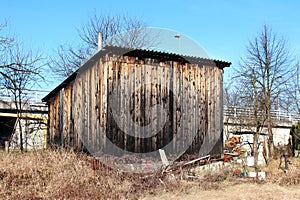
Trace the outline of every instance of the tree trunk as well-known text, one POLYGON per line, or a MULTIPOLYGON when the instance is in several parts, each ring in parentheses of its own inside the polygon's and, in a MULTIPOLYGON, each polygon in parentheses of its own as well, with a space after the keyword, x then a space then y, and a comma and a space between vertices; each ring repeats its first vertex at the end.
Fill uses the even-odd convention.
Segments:
POLYGON ((274 155, 274 144, 273 137, 272 126, 271 115, 270 110, 270 106, 268 106, 267 111, 267 127, 269 140, 268 141, 268 150, 269 154, 268 157, 269 159, 273 157, 272 156, 274 155))
POLYGON ((256 175, 256 179, 258 179, 258 141, 259 131, 258 133, 259 128, 257 128, 256 132, 253 137, 253 150, 254 162, 254 166, 256 175))
POLYGON ((23 134, 22 127, 21 118, 21 114, 19 111, 17 114, 17 119, 19 127, 19 131, 20 143, 20 149, 22 153, 24 149, 23 148, 23 134))

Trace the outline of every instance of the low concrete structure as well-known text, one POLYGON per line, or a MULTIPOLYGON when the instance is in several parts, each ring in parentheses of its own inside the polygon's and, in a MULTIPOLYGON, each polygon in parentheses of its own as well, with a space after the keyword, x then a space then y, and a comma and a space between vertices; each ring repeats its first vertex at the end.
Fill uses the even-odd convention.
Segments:
POLYGON ((22 104, 23 108, 22 113, 18 116, 18 112, 13 101, 7 101, 1 100, 0 103, 0 148, 5 148, 5 142, 9 142, 9 149, 20 149, 20 142, 21 138, 23 142, 23 149, 41 149, 46 148, 47 134, 47 106, 42 103, 22 104), (20 125, 22 132, 22 138, 20 136, 20 125))

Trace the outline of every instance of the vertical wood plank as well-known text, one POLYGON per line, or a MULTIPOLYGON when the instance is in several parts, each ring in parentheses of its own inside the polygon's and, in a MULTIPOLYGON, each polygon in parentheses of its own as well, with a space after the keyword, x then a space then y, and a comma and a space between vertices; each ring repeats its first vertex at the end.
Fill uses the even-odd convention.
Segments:
MULTIPOLYGON (((162 97, 163 93, 162 91, 163 73, 163 69, 161 61, 157 69, 157 88, 158 86, 157 95, 157 104, 162 105, 163 105, 162 97)), ((156 144, 157 142, 157 148, 161 148, 162 147, 163 133, 164 132, 163 129, 157 134, 157 139, 156 144)), ((158 121, 157 126, 157 130, 161 129, 160 128, 159 124, 163 123, 162 120, 162 114, 160 109, 157 109, 157 117, 158 121)))
POLYGON ((101 147, 99 131, 100 133, 100 123, 99 118, 100 120, 99 111, 99 99, 100 93, 99 78, 99 74, 101 58, 95 65, 94 73, 94 77, 92 81, 93 91, 93 113, 94 121, 92 122, 93 124, 94 146, 95 144, 96 151, 100 153, 101 147))
POLYGON ((135 139, 134 137, 135 143, 135 152, 139 152, 140 145, 139 142, 139 131, 140 133, 139 124, 139 117, 140 111, 139 107, 140 103, 140 95, 138 91, 138 87, 140 83, 140 79, 141 71, 138 67, 137 69, 137 65, 134 64, 134 89, 133 87, 134 95, 134 123, 136 124, 135 129, 135 139))
POLYGON ((211 137, 211 141, 214 141, 216 136, 215 123, 216 123, 215 114, 215 105, 216 103, 214 93, 215 95, 215 91, 214 76, 214 71, 213 67, 210 67, 210 83, 211 81, 210 86, 211 86, 210 89, 211 92, 210 93, 211 108, 210 112, 211 118, 210 120, 211 124, 211 134, 210 132, 211 137))
MULTIPOLYGON (((180 63, 178 63, 177 71, 178 83, 177 90, 178 88, 177 98, 177 102, 176 117, 177 121, 176 119, 177 133, 175 134, 179 134, 179 133, 183 135, 184 126, 181 122, 181 121, 183 118, 182 112, 183 108, 182 105, 183 107, 183 77, 184 79, 183 70, 183 65, 180 63)), ((176 143, 176 149, 183 145, 181 140, 177 140, 176 143)), ((183 137, 182 137, 180 138, 185 138, 183 137)))
POLYGON ((200 94, 201 110, 200 119, 201 117, 201 122, 200 126, 201 130, 201 145, 203 142, 203 140, 206 135, 209 134, 208 131, 208 109, 207 88, 207 73, 206 68, 207 67, 203 66, 201 68, 200 81, 201 85, 200 94))
POLYGON ((176 125, 176 111, 177 113, 176 107, 177 103, 177 99, 175 95, 177 92, 177 79, 176 75, 177 71, 177 62, 171 61, 171 72, 170 83, 170 87, 172 90, 172 94, 170 91, 170 110, 172 116, 171 117, 172 123, 171 121, 172 131, 171 135, 172 139, 172 150, 174 153, 176 142, 176 134, 177 130, 176 125))
POLYGON ((64 91, 64 96, 63 100, 64 104, 63 113, 63 126, 64 144, 66 147, 70 147, 70 121, 71 105, 71 101, 70 103, 71 97, 70 98, 71 92, 71 86, 67 86, 65 90, 64 91))
POLYGON ((193 64, 190 64, 190 79, 191 95, 191 99, 192 105, 191 103, 190 109, 192 114, 191 121, 191 125, 190 130, 191 130, 193 134, 191 134, 191 145, 192 143, 193 154, 196 154, 196 146, 197 140, 196 142, 197 136, 197 131, 199 130, 196 130, 196 116, 195 112, 199 110, 196 110, 196 98, 195 100, 197 93, 197 89, 195 81, 195 78, 197 70, 197 65, 193 64))
POLYGON ((83 103, 83 74, 81 74, 80 77, 80 81, 78 82, 77 89, 78 90, 77 93, 77 113, 78 118, 76 118, 76 120, 74 124, 77 124, 77 135, 76 139, 77 143, 77 149, 81 149, 81 139, 80 139, 83 134, 83 128, 84 125, 82 120, 84 116, 83 103))
MULTIPOLYGON (((118 57, 115 61, 116 65, 115 83, 115 87, 117 87, 118 97, 118 103, 119 101, 118 108, 119 111, 124 108, 123 107, 122 103, 124 95, 123 91, 124 89, 124 82, 120 82, 120 80, 122 72, 122 64, 121 66, 122 59, 118 57)), ((123 129, 124 119, 122 115, 118 117, 122 118, 121 119, 120 121, 120 125, 116 127, 118 136, 118 146, 123 149, 124 149, 124 136, 122 131, 123 129)))
MULTIPOLYGON (((135 68, 134 62, 136 61, 133 61, 129 58, 127 58, 128 74, 129 74, 128 79, 129 83, 128 81, 129 88, 128 93, 130 101, 128 102, 129 104, 130 115, 128 121, 131 121, 133 124, 135 121, 135 111, 134 113, 135 105, 135 98, 134 94, 135 86, 135 81, 134 66, 135 68)), ((128 139, 128 149, 131 151, 135 151, 135 140, 134 136, 129 136, 128 139)), ((131 135, 134 135, 135 131, 134 127, 132 127, 128 126, 130 124, 127 124, 128 129, 131 133, 131 135)))
POLYGON ((219 74, 218 72, 219 83, 218 81, 219 87, 219 91, 220 95, 219 99, 220 99, 219 105, 220 115, 220 122, 219 127, 220 125, 221 142, 220 147, 221 157, 225 156, 224 155, 224 143, 223 145, 224 139, 223 141, 224 133, 224 125, 223 120, 224 116, 223 97, 224 99, 223 92, 223 71, 222 69, 218 69, 219 74))
POLYGON ((165 86, 166 84, 165 91, 165 101, 166 103, 165 108, 167 112, 167 120, 166 124, 167 130, 165 134, 166 136, 166 140, 164 144, 164 146, 168 144, 172 141, 173 128, 172 125, 173 116, 172 112, 173 102, 173 98, 171 90, 172 85, 171 81, 173 73, 173 67, 171 64, 171 62, 167 61, 169 62, 165 62, 166 65, 165 70, 166 68, 165 86))
POLYGON ((55 117, 54 126, 53 139, 55 142, 55 144, 60 145, 60 116, 60 93, 58 93, 55 97, 55 115, 54 113, 55 117))
POLYGON ((121 103, 120 108, 122 111, 121 115, 123 116, 122 121, 123 119, 123 123, 121 128, 123 131, 123 139, 124 137, 123 146, 124 150, 128 150, 128 149, 127 142, 128 144, 127 138, 128 130, 127 132, 128 122, 129 124, 127 117, 126 113, 124 111, 128 109, 129 109, 129 105, 128 101, 130 97, 128 92, 129 86, 128 74, 127 67, 127 63, 123 57, 121 64, 120 77, 124 82, 121 86, 121 103))
POLYGON ((107 101, 108 75, 107 76, 108 70, 108 62, 106 58, 104 61, 105 62, 101 64, 101 74, 100 78, 101 90, 101 110, 100 108, 101 116, 100 125, 102 130, 104 131, 101 134, 102 143, 104 150, 106 146, 106 141, 107 123, 107 101))
POLYGON ((107 137, 111 140, 112 143, 115 143, 116 142, 116 138, 114 133, 113 130, 112 122, 113 118, 112 116, 111 109, 110 97, 112 93, 113 87, 113 64, 112 59, 111 57, 108 63, 107 61, 107 72, 108 82, 107 94, 105 97, 107 100, 107 129, 106 133, 107 137))
POLYGON ((145 104, 146 106, 145 99, 146 101, 145 96, 146 85, 145 78, 145 67, 142 60, 140 60, 139 63, 139 67, 141 67, 141 87, 139 91, 140 91, 140 126, 143 127, 140 131, 140 152, 147 152, 146 145, 145 140, 146 142, 145 135, 146 131, 144 130, 145 128, 145 104))
MULTIPOLYGON (((147 133, 151 133, 151 126, 148 126, 152 123, 151 118, 150 110, 151 104, 151 93, 152 85, 148 83, 151 83, 151 65, 144 64, 145 74, 145 83, 147 83, 144 88, 144 100, 145 104, 144 111, 144 126, 147 126, 148 128, 146 130, 147 133)), ((152 146, 151 148, 152 139, 150 138, 146 140, 145 141, 144 145, 145 147, 144 151, 151 151, 152 146)))
MULTIPOLYGON (((151 106, 153 106, 157 104, 158 102, 158 81, 157 72, 158 66, 154 64, 155 65, 151 65, 151 84, 152 82, 151 89, 151 106)), ((156 107, 153 107, 152 109, 152 113, 154 116, 154 121, 152 121, 151 125, 151 129, 152 131, 156 131, 158 126, 158 122, 157 124, 158 119, 156 107)), ((157 141, 158 133, 153 136, 151 141, 152 151, 155 151, 157 148, 157 141)))
POLYGON ((48 106, 49 110, 49 112, 48 110, 49 116, 49 123, 48 132, 49 130, 47 140, 50 145, 54 143, 53 139, 54 127, 55 112, 54 105, 55 102, 53 98, 50 100, 49 107, 48 106))
POLYGON ((92 143, 92 145, 95 152, 97 149, 96 133, 97 123, 96 102, 95 104, 97 95, 96 90, 96 79, 97 71, 96 73, 98 62, 96 62, 94 66, 91 68, 90 69, 91 73, 90 74, 91 79, 90 80, 90 114, 89 112, 90 116, 89 118, 90 120, 89 124, 91 137, 92 143))
POLYGON ((200 140, 199 133, 200 135, 200 128, 199 130, 200 122, 200 112, 199 112, 201 108, 200 105, 200 91, 199 74, 199 66, 200 65, 196 64, 194 66, 194 78, 193 83, 194 87, 194 91, 197 99, 195 99, 194 98, 195 106, 196 106, 194 109, 195 114, 199 115, 197 116, 199 117, 195 118, 194 125, 195 131, 194 129, 196 136, 195 134, 194 144, 194 148, 198 151, 194 153, 198 153, 199 152, 200 140), (196 101, 197 100, 197 103, 196 101))

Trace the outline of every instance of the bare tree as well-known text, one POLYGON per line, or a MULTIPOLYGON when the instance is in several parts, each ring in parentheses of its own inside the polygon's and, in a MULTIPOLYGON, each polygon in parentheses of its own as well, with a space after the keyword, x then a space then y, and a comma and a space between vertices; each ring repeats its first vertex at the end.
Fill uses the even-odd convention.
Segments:
POLYGON ((141 48, 150 47, 153 43, 152 39, 154 38, 149 38, 146 30, 146 23, 140 18, 135 17, 131 17, 127 15, 102 15, 98 16, 95 12, 90 18, 87 24, 82 27, 78 31, 80 37, 90 48, 95 49, 98 45, 98 33, 101 32, 103 39, 103 46, 111 45, 120 46, 131 48, 141 48))
POLYGON ((7 22, 5 21, 4 23, 0 24, 0 34, 1 32, 0 39, 0 52, 2 52, 13 43, 14 39, 6 35, 1 35, 3 34, 2 32, 7 26, 7 22))
POLYGON ((244 103, 243 98, 240 92, 240 87, 242 86, 238 84, 238 85, 233 82, 232 82, 224 84, 224 88, 223 103, 225 111, 224 120, 225 129, 224 131, 226 140, 230 138, 230 133, 234 133, 243 128, 244 120, 242 117, 237 116, 237 109, 243 107, 244 103), (237 126, 229 126, 231 125, 235 125, 237 126))
POLYGON ((298 61, 295 66, 294 69, 295 70, 290 79, 290 80, 286 85, 287 97, 284 102, 289 111, 295 111, 298 113, 300 113, 300 65, 299 61, 298 61))
POLYGON ((241 59, 240 69, 237 69, 239 82, 248 88, 249 96, 253 96, 255 101, 252 105, 256 110, 256 106, 260 106, 259 108, 264 112, 269 139, 268 143, 269 153, 270 157, 273 153, 274 147, 272 127, 271 111, 272 107, 285 89, 284 85, 290 77, 292 69, 290 65, 291 63, 291 55, 287 47, 287 44, 283 37, 279 37, 266 25, 264 25, 262 31, 248 44, 246 57, 241 59), (257 98, 259 98, 259 102, 256 102, 257 98))
MULTIPOLYGON (((3 33, 5 29, 7 26, 7 22, 5 21, 4 23, 0 24, 0 58, 3 59, 2 57, 6 55, 5 54, 6 50, 12 46, 14 42, 14 38, 12 37, 10 37, 4 33, 3 33)), ((0 69, 6 67, 6 66, 2 65, 4 64, 2 63, 1 62, 0 69)))
MULTIPOLYGON (((0 25, 0 61, 3 61, 6 53, 9 48, 13 45, 14 41, 13 37, 9 37, 8 35, 4 33, 5 29, 6 27, 7 29, 7 23, 6 21, 1 24, 0 25)), ((1 69, 9 67, 12 65, 8 64, 8 65, 4 62, 0 62, 0 70, 3 70, 1 69)), ((0 96, 1 95, 7 96, 6 92, 5 87, 1 86, 0 96)))
POLYGON ((146 23, 142 19, 135 17, 131 17, 127 15, 115 15, 111 14, 105 15, 98 15, 95 13, 89 17, 89 21, 84 25, 80 28, 77 29, 80 38, 82 42, 79 46, 75 46, 67 44, 62 45, 58 48, 56 52, 56 56, 52 59, 52 63, 51 67, 58 76, 62 78, 68 77, 70 75, 79 68, 84 61, 96 51, 98 44, 98 35, 100 31, 102 33, 103 43, 103 47, 110 45, 125 47, 130 48, 146 48, 151 47, 155 45, 155 37, 152 37, 150 32, 146 28, 146 23))
POLYGON ((40 53, 36 53, 29 49, 29 50, 25 49, 21 44, 16 42, 11 47, 4 50, 1 58, 1 62, 0 76, 2 76, 0 83, 4 87, 11 93, 13 100, 14 105, 17 113, 17 118, 19 129, 20 150, 23 151, 24 144, 23 139, 24 134, 23 133, 21 121, 24 111, 24 107, 28 106, 28 97, 26 94, 25 89, 30 89, 34 86, 39 83, 40 80, 43 80, 42 74, 42 68, 46 65, 40 53))
POLYGON ((68 44, 63 44, 65 45, 60 45, 56 51, 55 55, 56 56, 51 59, 51 62, 50 67, 59 78, 65 78, 69 76, 78 69, 81 65, 92 53, 93 52, 89 52, 89 49, 85 47, 81 46, 73 47, 72 46, 68 44))
POLYGON ((225 105, 229 105, 229 109, 226 118, 227 121, 224 123, 231 123, 235 126, 231 128, 232 133, 247 134, 253 134, 253 144, 248 142, 251 149, 252 154, 254 158, 254 165, 256 170, 258 170, 258 160, 259 138, 260 134, 266 121, 266 117, 265 113, 260 111, 263 109, 264 104, 261 98, 262 94, 259 85, 257 81, 257 76, 251 71, 246 71, 234 79, 238 79, 238 83, 232 84, 229 90, 226 86, 224 94, 226 101, 225 105))

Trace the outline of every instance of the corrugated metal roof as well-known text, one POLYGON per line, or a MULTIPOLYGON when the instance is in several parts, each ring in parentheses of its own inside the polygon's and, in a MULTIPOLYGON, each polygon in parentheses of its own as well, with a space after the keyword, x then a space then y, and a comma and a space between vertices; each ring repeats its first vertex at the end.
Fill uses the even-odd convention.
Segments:
MULTIPOLYGON (((232 63, 219 60, 190 56, 164 52, 152 50, 140 49, 135 49, 113 46, 107 46, 95 54, 82 65, 80 69, 82 68, 91 66, 95 62, 105 55, 117 55, 133 57, 138 57, 139 59, 143 59, 147 58, 156 59, 160 61, 176 61, 182 63, 187 63, 205 65, 215 66, 222 69, 231 65, 232 63)), ((79 69, 72 74, 72 75, 67 78, 47 95, 42 99, 43 102, 47 102, 59 92, 63 88, 71 82, 76 79, 79 69)))
POLYGON ((184 63, 211 64, 215 65, 220 68, 223 68, 228 67, 232 64, 230 62, 220 61, 222 60, 211 59, 185 55, 166 52, 152 50, 142 49, 134 49, 119 47, 113 46, 109 46, 104 49, 104 51, 110 52, 114 54, 124 55, 125 56, 133 56, 141 58, 139 59, 146 58, 150 58, 157 59, 165 61, 176 61, 184 63))

